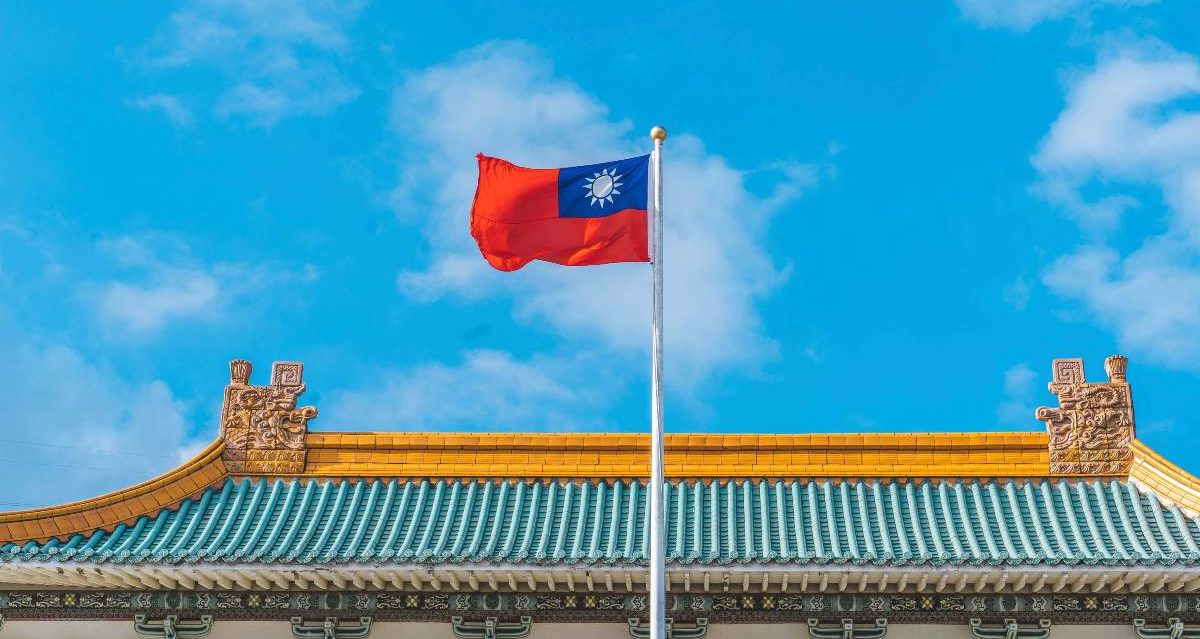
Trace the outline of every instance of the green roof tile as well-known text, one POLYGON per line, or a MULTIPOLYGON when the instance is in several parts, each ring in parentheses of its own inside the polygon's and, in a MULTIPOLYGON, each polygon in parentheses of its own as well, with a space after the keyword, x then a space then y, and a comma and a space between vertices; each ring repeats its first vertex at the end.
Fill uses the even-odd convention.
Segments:
MULTIPOLYGON (((0 561, 56 561, 110 563, 244 562, 318 564, 354 562, 435 563, 645 563, 647 553, 645 488, 637 481, 593 485, 542 481, 525 483, 274 480, 246 480, 226 482, 155 516, 59 541, 0 544, 0 561)), ((1200 522, 1125 481, 864 483, 866 482, 782 481, 670 484, 666 492, 668 561, 679 564, 778 563, 793 564, 1109 564, 1113 565, 1200 564, 1200 522)))

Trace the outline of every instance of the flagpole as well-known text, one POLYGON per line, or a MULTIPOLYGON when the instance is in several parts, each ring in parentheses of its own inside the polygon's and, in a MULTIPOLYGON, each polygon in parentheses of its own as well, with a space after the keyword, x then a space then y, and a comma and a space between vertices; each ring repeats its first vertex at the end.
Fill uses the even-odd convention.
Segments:
POLYGON ((656 126, 649 133, 655 144, 652 154, 653 175, 652 186, 653 217, 652 224, 652 339, 651 414, 652 429, 651 446, 650 511, 650 639, 667 639, 665 626, 666 608, 665 585, 665 533, 663 493, 664 483, 663 403, 662 378, 663 266, 662 235, 663 231, 662 150, 667 133, 664 127, 656 126))

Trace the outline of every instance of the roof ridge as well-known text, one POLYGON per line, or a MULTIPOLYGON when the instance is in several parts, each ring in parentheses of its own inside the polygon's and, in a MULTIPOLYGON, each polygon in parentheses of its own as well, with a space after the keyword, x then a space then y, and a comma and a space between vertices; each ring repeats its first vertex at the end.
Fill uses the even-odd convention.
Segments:
MULTIPOLYGON (((71 504, 0 514, 0 540, 59 538, 121 524, 132 525, 141 517, 174 505, 227 478, 342 479, 424 479, 602 481, 643 480, 649 476, 648 435, 627 433, 368 433, 309 432, 308 422, 318 414, 315 407, 297 407, 304 390, 303 363, 276 362, 268 386, 251 385, 252 365, 246 360, 233 360, 221 415, 221 437, 189 462, 154 479, 120 491, 71 504)), ((896 484, 1051 479, 1132 478, 1164 500, 1194 513, 1200 512, 1200 480, 1166 461, 1134 438, 1132 394, 1125 376, 1126 358, 1115 356, 1106 359, 1107 382, 1087 382, 1081 359, 1054 359, 1050 390, 1059 398, 1059 408, 1038 408, 1037 418, 1047 423, 1047 432, 915 433, 672 433, 665 437, 666 478, 677 483, 777 482, 781 480, 851 481, 896 484)))

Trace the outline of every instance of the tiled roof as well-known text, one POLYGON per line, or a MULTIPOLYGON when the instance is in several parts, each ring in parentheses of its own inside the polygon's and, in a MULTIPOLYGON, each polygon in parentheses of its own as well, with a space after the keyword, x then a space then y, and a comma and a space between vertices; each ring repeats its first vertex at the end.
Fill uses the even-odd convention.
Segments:
MULTIPOLYGON (((871 435, 805 434, 771 435, 707 434, 669 434, 665 442, 666 477, 681 480, 743 479, 978 478, 1038 478, 1047 476, 1048 458, 1046 433, 888 433, 871 435)), ((606 434, 312 433, 307 433, 307 461, 301 474, 264 476, 290 478, 469 479, 491 480, 637 478, 648 476, 648 435, 606 434)), ((72 504, 0 514, 0 541, 66 539, 74 534, 129 525, 142 516, 152 516, 232 477, 260 476, 234 472, 225 464, 226 443, 219 439, 197 457, 165 475, 122 491, 72 504)))
MULTIPOLYGON (((341 481, 246 479, 228 481, 170 509, 113 528, 44 543, 0 544, 0 561, 28 560, 122 563, 279 563, 326 564, 351 562, 557 564, 567 563, 632 564, 646 561, 646 490, 637 480, 612 482, 502 481, 341 481)), ((1123 480, 873 482, 797 481, 682 482, 666 487, 668 561, 682 564, 780 563, 785 564, 1018 565, 1151 565, 1200 563, 1200 522, 1123 480)))

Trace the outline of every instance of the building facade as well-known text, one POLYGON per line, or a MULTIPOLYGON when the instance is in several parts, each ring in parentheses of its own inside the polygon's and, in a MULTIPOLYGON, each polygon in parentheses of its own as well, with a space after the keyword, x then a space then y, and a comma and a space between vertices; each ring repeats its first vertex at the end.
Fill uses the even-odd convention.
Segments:
MULTIPOLYGON (((275 363, 268 385, 252 385, 250 362, 232 361, 218 439, 189 463, 137 486, 85 501, 0 515, 0 639, 39 637, 197 637, 269 639, 291 637, 614 639, 646 637, 648 436, 620 434, 321 433, 307 427, 318 411, 297 402, 305 389, 299 363, 275 363)), ((1107 381, 1087 382, 1081 359, 1054 360, 1050 389, 1058 401, 1036 412, 1046 432, 835 435, 668 435, 666 442, 669 636, 679 639, 883 639, 1200 638, 1200 482, 1138 441, 1124 357, 1106 359, 1107 381)))

